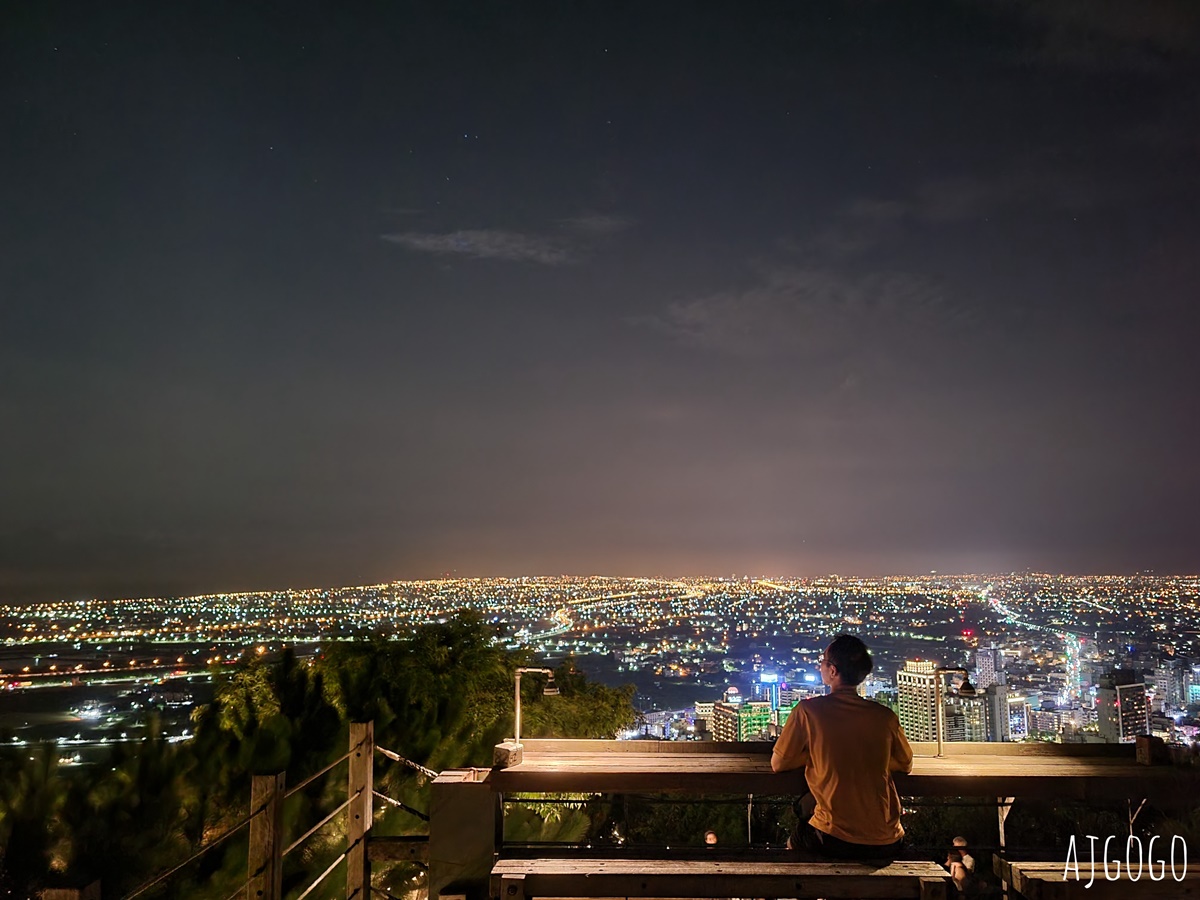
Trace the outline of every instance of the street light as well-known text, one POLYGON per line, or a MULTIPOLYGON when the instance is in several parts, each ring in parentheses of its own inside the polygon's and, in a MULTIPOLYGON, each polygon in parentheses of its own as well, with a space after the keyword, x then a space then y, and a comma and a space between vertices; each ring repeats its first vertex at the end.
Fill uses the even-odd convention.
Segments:
POLYGON ((528 667, 518 667, 515 671, 515 721, 513 746, 518 749, 522 746, 520 741, 521 723, 521 678, 524 673, 537 673, 547 675, 549 679, 543 689, 543 696, 556 696, 560 693, 554 681, 554 672, 551 668, 528 667))
POLYGON ((943 758, 943 752, 944 710, 942 693, 943 689, 943 676, 948 673, 959 673, 963 674, 963 680, 957 690, 957 695, 965 697, 973 697, 977 694, 975 687, 970 683, 968 669, 961 667, 936 667, 935 672, 935 690, 937 741, 937 758, 943 758))

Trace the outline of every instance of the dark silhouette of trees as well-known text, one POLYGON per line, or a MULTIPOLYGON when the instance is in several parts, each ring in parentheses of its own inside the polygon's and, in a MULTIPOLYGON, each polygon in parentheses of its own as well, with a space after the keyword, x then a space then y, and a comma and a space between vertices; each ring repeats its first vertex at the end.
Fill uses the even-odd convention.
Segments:
MULTIPOLYGON (((289 649, 277 655, 248 653, 234 668, 215 670, 214 701, 193 713, 193 739, 176 745, 163 741, 153 720, 142 743, 115 746, 107 763, 81 770, 57 770, 55 748, 5 748, 0 757, 0 891, 27 897, 55 878, 79 885, 101 877, 105 897, 120 896, 181 861, 248 815, 251 775, 285 771, 287 784, 297 784, 346 753, 349 721, 374 720, 376 743, 431 769, 490 765, 493 746, 513 731, 513 671, 531 661, 528 652, 505 650, 493 629, 474 614, 465 614, 400 635, 370 634, 333 642, 319 659, 300 660, 289 649)), ((558 672, 561 695, 545 698, 533 678, 522 695, 527 736, 610 737, 635 723, 631 688, 616 690, 591 683, 569 663, 558 672)), ((227 897, 245 877, 245 841, 233 839, 186 868, 146 897, 227 897)), ((341 765, 289 797, 284 806, 285 833, 293 840, 345 799, 345 768, 341 765)), ((428 781, 416 769, 376 756, 375 788, 414 810, 428 810, 428 781)), ((332 825, 287 859, 285 882, 307 884, 340 849, 341 835, 332 825)), ((531 812, 521 829, 531 837, 583 835, 588 829, 588 816, 566 817, 549 809, 531 812)), ((421 818, 397 807, 378 805, 376 828, 380 834, 416 834, 428 828, 421 818)), ((411 869, 380 873, 380 886, 401 893, 413 887, 411 869)))
POLYGON ((136 887, 141 872, 165 868, 189 850, 184 824, 192 810, 186 796, 195 762, 194 755, 169 744, 156 734, 158 724, 151 721, 148 737, 138 745, 119 745, 113 752, 111 771, 101 779, 70 778, 58 818, 63 869, 84 884, 99 877, 107 892, 116 894, 136 887))
POLYGON ((11 896, 25 896, 28 891, 44 884, 49 872, 56 829, 56 820, 64 798, 64 786, 57 773, 57 754, 55 746, 44 746, 32 752, 24 748, 6 748, 0 758, 0 890, 11 896))

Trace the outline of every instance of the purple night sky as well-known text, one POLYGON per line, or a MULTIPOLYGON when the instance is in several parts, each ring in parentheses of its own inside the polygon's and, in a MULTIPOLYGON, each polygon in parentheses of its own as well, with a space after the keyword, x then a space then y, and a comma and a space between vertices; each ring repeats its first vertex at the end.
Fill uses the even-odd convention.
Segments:
POLYGON ((481 574, 804 574, 1036 569, 1067 572, 1194 571, 1200 567, 1200 165, 1200 7, 1191 1, 957 0, 950 2, 606 3, 10 3, 0 15, 0 434, 0 600, 176 593, 481 574))

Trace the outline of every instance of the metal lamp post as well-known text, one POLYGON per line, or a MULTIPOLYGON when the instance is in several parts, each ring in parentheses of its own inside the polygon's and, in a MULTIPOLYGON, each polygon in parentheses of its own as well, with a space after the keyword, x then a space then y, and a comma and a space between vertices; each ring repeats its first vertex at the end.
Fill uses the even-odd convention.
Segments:
POLYGON ((549 668, 531 667, 518 667, 515 671, 515 715, 514 738, 513 743, 515 748, 521 748, 520 736, 521 732, 521 678, 524 673, 537 673, 547 675, 549 679, 543 690, 544 696, 555 696, 559 694, 559 690, 555 684, 553 670, 549 668))
POLYGON ((961 673, 964 677, 957 690, 958 696, 971 697, 976 695, 976 690, 969 680, 969 671, 963 667, 936 667, 935 672, 935 692, 937 743, 937 758, 943 758, 943 742, 944 720, 943 697, 943 676, 948 673, 961 673))

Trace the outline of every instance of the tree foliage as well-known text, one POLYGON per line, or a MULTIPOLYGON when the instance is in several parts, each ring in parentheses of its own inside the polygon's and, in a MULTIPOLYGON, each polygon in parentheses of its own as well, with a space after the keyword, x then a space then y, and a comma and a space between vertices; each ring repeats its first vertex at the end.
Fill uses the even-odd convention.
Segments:
MULTIPOLYGON (((165 742, 152 722, 142 743, 115 746, 107 763, 80 770, 59 770, 52 745, 33 753, 10 748, 0 755, 0 890, 27 897, 56 879, 80 885, 101 877, 105 897, 123 895, 212 841, 248 815, 251 775, 285 771, 286 784, 297 784, 346 753, 349 722, 374 720, 376 744, 430 769, 491 765, 492 747, 512 732, 514 669, 531 661, 527 651, 507 651, 477 614, 464 614, 402 635, 369 634, 331 643, 321 657, 302 661, 289 650, 273 656, 248 653, 234 668, 215 670, 214 700, 193 713, 193 739, 176 745, 165 742)), ((523 685, 524 733, 529 736, 610 737, 636 721, 631 689, 613 689, 590 683, 569 660, 557 673, 562 694, 545 698, 534 678, 523 685)), ((219 846, 146 897, 227 897, 245 878, 245 837, 219 846)), ((295 839, 346 798, 344 763, 289 797, 284 807, 286 839, 295 839)), ((428 810, 428 781, 413 768, 376 756, 375 788, 415 811, 428 810)), ((306 884, 336 853, 342 837, 330 826, 286 860, 285 882, 306 884)), ((583 835, 588 819, 534 811, 521 828, 534 839, 583 835)), ((377 806, 376 830, 383 834, 420 833, 426 826, 419 816, 391 806, 377 806)), ((412 887, 409 869, 398 867, 377 886, 400 893, 412 887)))

